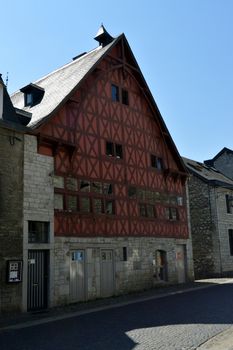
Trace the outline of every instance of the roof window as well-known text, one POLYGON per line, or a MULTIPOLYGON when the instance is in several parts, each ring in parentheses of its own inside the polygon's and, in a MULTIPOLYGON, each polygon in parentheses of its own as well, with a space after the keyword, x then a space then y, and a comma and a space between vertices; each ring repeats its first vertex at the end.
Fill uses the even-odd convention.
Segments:
POLYGON ((44 95, 44 89, 39 86, 36 85, 31 83, 31 84, 28 85, 22 88, 20 91, 24 93, 24 101, 25 107, 27 106, 32 107, 40 103, 44 95))

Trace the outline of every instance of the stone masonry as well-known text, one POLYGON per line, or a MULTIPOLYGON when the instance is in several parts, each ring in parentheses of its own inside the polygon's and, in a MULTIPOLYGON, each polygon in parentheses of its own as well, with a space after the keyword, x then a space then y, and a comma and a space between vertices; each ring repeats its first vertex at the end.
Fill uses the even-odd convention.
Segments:
POLYGON ((23 260, 23 237, 22 218, 23 184, 23 151, 24 135, 4 128, 0 128, 0 194, 1 198, 0 203, 0 312, 9 311, 16 311, 21 309, 22 289, 22 283, 7 283, 6 279, 7 271, 7 260, 23 260))

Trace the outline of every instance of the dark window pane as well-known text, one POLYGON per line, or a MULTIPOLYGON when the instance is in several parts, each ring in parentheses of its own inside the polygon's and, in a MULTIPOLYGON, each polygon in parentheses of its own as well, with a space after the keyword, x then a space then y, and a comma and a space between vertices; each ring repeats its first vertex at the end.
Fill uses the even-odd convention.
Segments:
POLYGON ((229 243, 230 251, 230 255, 233 255, 233 230, 231 229, 228 230, 229 236, 229 243))
POLYGON ((90 198, 84 197, 80 197, 80 211, 83 212, 90 212, 90 198))
POLYGON ((106 142, 106 155, 110 156, 114 156, 114 144, 111 142, 106 142))
POLYGON ((230 198, 228 194, 224 197, 226 198, 226 203, 227 213, 231 213, 231 204, 230 206, 231 202, 230 204, 230 198))
POLYGON ((49 223, 47 222, 41 222, 33 221, 29 221, 28 224, 28 242, 31 243, 48 243, 49 239, 49 223))
POLYGON ((129 105, 128 92, 127 90, 122 89, 122 103, 126 105, 129 105))
POLYGON ((90 192, 90 182, 88 181, 83 180, 81 181, 80 182, 80 191, 85 192, 90 192))
POLYGON ((27 106, 31 106, 33 103, 33 97, 32 93, 26 93, 25 100, 25 105, 27 106))
POLYGON ((115 145, 116 151, 116 157, 122 159, 123 158, 123 154, 122 145, 121 144, 117 144, 115 145))
POLYGON ((123 247, 123 261, 127 261, 127 247, 123 247))
POLYGON ((118 102, 119 100, 119 87, 113 84, 111 86, 111 91, 112 101, 118 102))
POLYGON ((151 166, 154 168, 156 168, 157 164, 156 160, 156 156, 155 155, 151 155, 151 166))

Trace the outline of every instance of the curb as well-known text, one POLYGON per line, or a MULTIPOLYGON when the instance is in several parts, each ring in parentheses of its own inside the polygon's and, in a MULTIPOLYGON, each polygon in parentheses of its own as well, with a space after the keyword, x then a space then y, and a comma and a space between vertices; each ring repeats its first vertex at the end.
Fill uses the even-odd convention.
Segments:
POLYGON ((219 333, 215 336, 196 348, 196 350, 233 350, 233 326, 231 326, 226 330, 224 331, 219 333))

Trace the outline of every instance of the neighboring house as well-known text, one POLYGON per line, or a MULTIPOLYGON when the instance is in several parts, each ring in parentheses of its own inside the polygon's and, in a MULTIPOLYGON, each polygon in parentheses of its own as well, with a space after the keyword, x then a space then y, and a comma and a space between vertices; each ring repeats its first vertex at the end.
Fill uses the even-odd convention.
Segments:
POLYGON ((190 212, 191 230, 193 250, 193 254, 195 278, 199 278, 219 276, 231 276, 233 272, 233 181, 224 175, 215 168, 211 166, 185 158, 183 159, 191 175, 188 184, 189 192, 190 212))
POLYGON ((12 104, 0 74, 0 312, 4 310, 20 310, 22 302, 22 273, 23 251, 23 229, 22 225, 23 205, 23 161, 25 125, 30 121, 30 114, 26 112, 15 109, 12 104))
POLYGON ((22 310, 33 310, 61 304, 120 294, 151 287, 158 283, 181 283, 193 279, 192 248, 189 232, 186 191, 187 171, 162 118, 124 34, 113 39, 102 25, 95 39, 99 42, 99 46, 90 52, 79 55, 71 62, 33 83, 27 85, 11 97, 14 106, 33 115, 24 136, 23 173, 23 224, 23 277, 21 285, 22 291, 22 310))
POLYGON ((205 164, 209 166, 213 166, 214 167, 226 176, 232 179, 233 181, 233 151, 225 147, 212 159, 204 161, 205 164))

